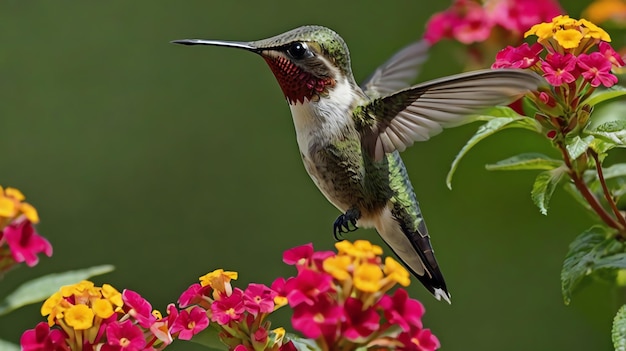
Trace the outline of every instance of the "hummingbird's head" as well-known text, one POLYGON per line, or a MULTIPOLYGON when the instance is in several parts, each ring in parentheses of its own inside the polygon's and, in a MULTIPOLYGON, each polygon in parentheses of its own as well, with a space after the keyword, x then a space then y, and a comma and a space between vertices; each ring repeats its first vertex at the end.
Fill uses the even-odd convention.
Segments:
POLYGON ((330 29, 320 26, 303 26, 270 38, 248 42, 221 41, 217 40, 187 39, 171 41, 174 43, 188 45, 205 45, 222 46, 239 48, 254 52, 262 56, 269 65, 289 103, 295 104, 325 96, 333 89, 339 80, 347 79, 349 83, 353 83, 354 79, 351 72, 349 50, 343 39, 336 33, 330 29))

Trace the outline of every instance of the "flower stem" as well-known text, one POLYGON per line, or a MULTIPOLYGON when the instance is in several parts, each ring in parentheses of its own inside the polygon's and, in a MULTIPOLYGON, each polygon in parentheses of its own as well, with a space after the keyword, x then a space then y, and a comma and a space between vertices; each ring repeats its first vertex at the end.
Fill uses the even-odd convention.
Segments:
MULTIPOLYGON (((568 174, 581 194, 587 201, 591 207, 606 224, 622 233, 624 232, 625 227, 608 213, 607 212, 590 190, 587 185, 573 166, 566 148, 560 142, 558 145, 563 155, 564 161, 569 170, 568 174)), ((624 236, 620 233, 620 237, 624 236)))
POLYGON ((626 219, 620 212, 606 184, 605 178, 604 178, 602 166, 599 160, 598 155, 596 152, 590 149, 589 152, 593 158, 595 163, 597 175, 603 190, 604 195, 608 203, 616 217, 623 227, 626 227, 626 219))

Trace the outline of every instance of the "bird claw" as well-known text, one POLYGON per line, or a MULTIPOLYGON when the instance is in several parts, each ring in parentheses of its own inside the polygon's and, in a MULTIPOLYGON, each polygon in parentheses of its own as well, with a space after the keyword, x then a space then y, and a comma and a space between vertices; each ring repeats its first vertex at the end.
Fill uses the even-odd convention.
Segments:
POLYGON ((335 240, 340 241, 338 240, 343 240, 343 236, 340 234, 356 231, 358 228, 356 224, 359 217, 358 211, 354 210, 350 210, 345 213, 339 216, 334 223, 333 228, 333 232, 335 240))

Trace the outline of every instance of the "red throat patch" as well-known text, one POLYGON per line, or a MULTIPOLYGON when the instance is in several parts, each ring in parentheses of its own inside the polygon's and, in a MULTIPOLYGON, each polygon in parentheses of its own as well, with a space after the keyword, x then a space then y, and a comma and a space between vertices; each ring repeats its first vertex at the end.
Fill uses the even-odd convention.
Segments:
POLYGON ((298 102, 303 103, 306 99, 310 99, 315 95, 324 94, 329 86, 331 87, 335 85, 334 79, 330 78, 326 78, 320 79, 315 77, 311 74, 302 70, 296 65, 284 57, 268 57, 264 56, 265 61, 267 62, 276 78, 285 96, 290 104, 298 102))

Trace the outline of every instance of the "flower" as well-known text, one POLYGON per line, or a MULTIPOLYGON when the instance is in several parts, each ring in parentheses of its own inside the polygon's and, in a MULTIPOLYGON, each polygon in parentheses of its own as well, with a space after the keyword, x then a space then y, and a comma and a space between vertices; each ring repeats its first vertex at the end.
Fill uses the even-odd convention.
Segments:
POLYGON ((350 297, 345 301, 344 310, 345 321, 342 333, 347 339, 356 341, 369 336, 374 332, 380 328, 380 316, 374 307, 372 306, 365 308, 363 302, 358 299, 350 297))
POLYGON ((576 69, 577 60, 575 56, 569 53, 562 55, 558 53, 551 53, 546 56, 546 60, 541 63, 541 67, 544 72, 544 76, 548 82, 554 86, 559 86, 574 82, 579 74, 579 73, 576 69))
POLYGON ((63 346, 65 343, 65 336, 62 331, 57 329, 51 330, 46 322, 39 322, 36 327, 23 333, 20 339, 20 344, 23 351, 49 351, 66 350, 63 346))
POLYGON ((606 56, 599 52, 594 52, 590 54, 583 54, 579 55, 577 63, 578 66, 581 70, 581 74, 589 83, 593 87, 597 87, 602 84, 606 87, 610 87, 617 83, 617 77, 610 73, 613 64, 606 56))
POLYGON ((178 338, 182 340, 190 340, 193 336, 206 328, 209 324, 209 320, 204 309, 196 306, 191 308, 190 310, 182 310, 175 320, 170 330, 171 334, 179 333, 178 338))
POLYGON ((36 232, 31 222, 26 217, 21 217, 4 228, 3 233, 3 237, 10 249, 13 259, 17 262, 24 262, 30 267, 36 265, 39 261, 37 254, 42 252, 49 257, 52 255, 52 246, 47 240, 36 232))
POLYGON ((101 347, 101 351, 142 351, 147 342, 144 340, 142 331, 139 327, 135 325, 129 320, 118 323, 111 323, 107 325, 106 329, 107 343, 101 347))
POLYGON ((229 296, 222 294, 218 300, 214 301, 211 305, 212 316, 211 319, 222 325, 226 325, 232 321, 237 322, 241 320, 245 311, 245 306, 243 302, 243 290, 235 288, 229 296))
POLYGON ((243 299, 245 308, 250 314, 256 315, 259 313, 271 313, 274 309, 274 299, 278 294, 263 284, 250 283, 244 292, 243 299))

